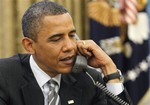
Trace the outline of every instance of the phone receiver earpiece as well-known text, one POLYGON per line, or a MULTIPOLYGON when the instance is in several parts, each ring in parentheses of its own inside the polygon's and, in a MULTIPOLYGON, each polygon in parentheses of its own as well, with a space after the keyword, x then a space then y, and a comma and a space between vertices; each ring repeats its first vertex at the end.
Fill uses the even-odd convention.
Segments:
POLYGON ((79 73, 83 71, 87 66, 87 59, 83 56, 78 55, 76 58, 76 60, 72 70, 72 72, 77 73, 79 73))

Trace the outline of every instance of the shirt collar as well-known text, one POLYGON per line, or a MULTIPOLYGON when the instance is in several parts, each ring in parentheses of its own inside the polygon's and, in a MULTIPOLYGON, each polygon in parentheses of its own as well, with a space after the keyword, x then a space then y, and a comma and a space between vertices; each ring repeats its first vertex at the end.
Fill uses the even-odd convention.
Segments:
MULTIPOLYGON (((42 86, 48 82, 51 78, 48 74, 47 74, 38 66, 33 58, 32 54, 30 57, 30 62, 29 60, 31 68, 34 75, 40 87, 41 89, 42 87, 42 86)), ((60 74, 56 75, 56 76, 51 79, 54 79, 58 84, 60 88, 60 84, 61 74, 60 74)))

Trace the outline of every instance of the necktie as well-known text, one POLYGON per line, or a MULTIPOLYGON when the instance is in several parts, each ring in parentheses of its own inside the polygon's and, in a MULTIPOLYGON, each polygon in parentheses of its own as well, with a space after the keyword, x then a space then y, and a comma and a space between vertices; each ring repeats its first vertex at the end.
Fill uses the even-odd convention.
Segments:
MULTIPOLYGON (((50 91, 48 95, 49 101, 49 105, 55 105, 57 100, 58 100, 58 96, 59 97, 57 92, 55 90, 56 86, 58 85, 57 82, 52 79, 49 81, 50 91)), ((58 102, 58 105, 59 105, 60 102, 58 102)))

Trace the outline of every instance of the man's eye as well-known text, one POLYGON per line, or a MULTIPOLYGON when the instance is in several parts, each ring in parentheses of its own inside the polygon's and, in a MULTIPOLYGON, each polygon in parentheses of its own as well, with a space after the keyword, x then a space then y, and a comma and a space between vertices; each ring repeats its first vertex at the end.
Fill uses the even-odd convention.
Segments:
POLYGON ((70 34, 69 36, 73 38, 75 37, 75 34, 70 34))
POLYGON ((49 41, 55 42, 60 40, 62 38, 54 38, 49 41))

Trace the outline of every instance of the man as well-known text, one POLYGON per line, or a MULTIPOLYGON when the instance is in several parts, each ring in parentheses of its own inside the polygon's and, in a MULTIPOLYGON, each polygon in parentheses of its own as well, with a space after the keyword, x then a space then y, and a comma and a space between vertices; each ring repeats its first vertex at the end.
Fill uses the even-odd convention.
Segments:
MULTIPOLYGON (((101 68, 103 73, 105 77, 109 75, 111 78, 105 82, 107 82, 107 88, 111 91, 116 95, 117 95, 127 102, 131 103, 126 91, 125 91, 120 79, 118 75, 113 77, 112 74, 118 74, 117 68, 109 56, 108 56, 91 40, 76 40, 76 31, 72 19, 67 10, 63 7, 53 2, 47 1, 41 1, 30 6, 28 10, 25 13, 22 19, 22 26, 24 37, 22 40, 22 43, 25 49, 30 54, 19 54, 14 56, 10 58, 0 59, 0 105, 52 105, 50 101, 56 100, 54 105, 66 105, 70 104, 75 105, 118 105, 118 103, 110 98, 100 89, 96 87, 90 77, 85 73, 81 71, 80 73, 73 73, 72 71, 77 55, 81 55, 86 57, 89 65, 95 68, 101 68), (48 82, 52 79, 58 83, 56 83, 55 95, 57 95, 57 99, 53 95, 51 100, 50 96, 53 91, 50 87, 48 82), (59 95, 58 97, 57 92, 59 95)), ((85 68, 88 73, 93 76, 94 80, 103 83, 101 74, 92 68, 85 68)))

